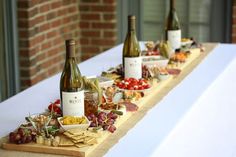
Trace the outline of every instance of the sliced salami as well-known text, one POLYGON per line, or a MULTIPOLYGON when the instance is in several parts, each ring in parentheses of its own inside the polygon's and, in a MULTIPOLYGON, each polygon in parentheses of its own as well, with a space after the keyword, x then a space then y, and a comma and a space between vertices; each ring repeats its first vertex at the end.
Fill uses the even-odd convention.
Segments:
POLYGON ((167 69, 168 73, 171 75, 176 75, 180 74, 181 70, 179 69, 167 69))
POLYGON ((129 112, 133 112, 138 110, 138 106, 136 104, 129 102, 122 102, 121 104, 125 106, 126 106, 126 111, 129 112))

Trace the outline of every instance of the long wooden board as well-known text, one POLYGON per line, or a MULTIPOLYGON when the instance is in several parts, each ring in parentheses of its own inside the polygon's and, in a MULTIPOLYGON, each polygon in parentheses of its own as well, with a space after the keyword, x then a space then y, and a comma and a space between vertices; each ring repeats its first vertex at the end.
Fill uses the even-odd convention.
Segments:
MULTIPOLYGON (((138 120, 142 118, 151 107, 161 100, 163 96, 169 92, 177 83, 172 83, 176 78, 172 76, 166 80, 158 83, 155 82, 150 92, 136 104, 140 105, 139 106, 139 111, 132 113, 128 113, 120 117, 116 124, 117 130, 116 132, 112 134, 105 131, 102 136, 99 140, 97 144, 93 146, 81 148, 73 147, 52 147, 36 144, 25 144, 19 145, 8 143, 3 143, 2 148, 9 150, 42 153, 73 156, 81 157, 96 156, 103 156, 107 151, 111 147, 116 143, 117 143, 120 138, 126 134, 126 132, 136 124, 138 120), (169 86, 172 82, 171 89, 169 86), (164 93, 163 95, 163 91, 165 91, 164 93)), ((178 67, 183 71, 180 73, 184 73, 186 69, 189 73, 188 67, 198 58, 202 59, 206 54, 200 53, 200 49, 193 49, 192 53, 186 62, 178 67)), ((208 52, 215 46, 210 45, 207 50, 208 52)), ((192 67, 190 70, 194 69, 192 67)))

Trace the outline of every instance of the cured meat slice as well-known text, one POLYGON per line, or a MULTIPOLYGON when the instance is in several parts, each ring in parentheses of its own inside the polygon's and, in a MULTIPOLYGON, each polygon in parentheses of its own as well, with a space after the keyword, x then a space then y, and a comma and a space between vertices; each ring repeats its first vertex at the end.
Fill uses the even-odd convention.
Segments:
POLYGON ((125 106, 126 107, 126 111, 129 112, 133 112, 138 110, 138 106, 136 104, 129 102, 122 102, 121 104, 125 106))
POLYGON ((179 69, 167 69, 168 73, 171 75, 176 75, 180 74, 181 70, 179 69))

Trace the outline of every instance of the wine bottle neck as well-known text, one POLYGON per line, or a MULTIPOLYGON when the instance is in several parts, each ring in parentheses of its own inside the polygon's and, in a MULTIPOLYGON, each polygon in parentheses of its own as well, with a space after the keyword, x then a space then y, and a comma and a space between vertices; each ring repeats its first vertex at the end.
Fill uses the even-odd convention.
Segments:
POLYGON ((135 16, 131 15, 129 15, 128 18, 128 31, 130 32, 131 31, 135 31, 135 16))
POLYGON ((66 58, 75 58, 76 57, 75 54, 75 40, 71 39, 69 39, 65 41, 66 49, 66 58))
POLYGON ((66 58, 75 58, 76 57, 75 52, 75 47, 72 45, 68 46, 66 48, 66 58))
POLYGON ((135 21, 134 20, 130 20, 128 23, 128 31, 135 31, 135 21))
POLYGON ((175 9, 175 0, 170 0, 170 9, 175 9))

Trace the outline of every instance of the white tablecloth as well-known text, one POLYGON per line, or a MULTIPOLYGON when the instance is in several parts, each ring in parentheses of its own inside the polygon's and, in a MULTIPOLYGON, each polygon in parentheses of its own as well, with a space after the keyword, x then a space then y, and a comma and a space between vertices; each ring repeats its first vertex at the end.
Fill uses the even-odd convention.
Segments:
MULTIPOLYGON (((236 72, 236 45, 220 44, 203 62, 176 87, 156 106, 133 128, 114 146, 110 149, 106 155, 112 157, 119 156, 130 156, 142 157, 146 156, 175 157, 203 156, 210 157, 232 157, 236 156, 236 102, 236 96, 235 92, 236 86, 235 80, 236 72)), ((46 80, 41 82, 30 88, 5 101, 0 104, 0 137, 7 135, 11 131, 15 129, 18 125, 24 121, 24 117, 30 113, 38 113, 43 111, 48 106, 49 102, 59 98, 59 81, 60 73, 46 80)), ((78 65, 83 75, 98 75, 104 70, 110 67, 119 64, 121 59, 122 44, 78 65)))

